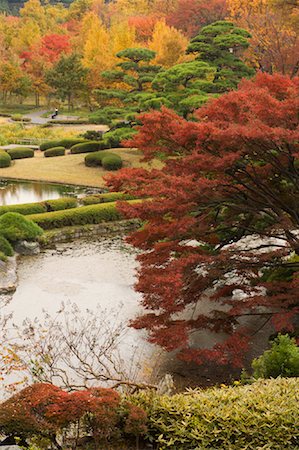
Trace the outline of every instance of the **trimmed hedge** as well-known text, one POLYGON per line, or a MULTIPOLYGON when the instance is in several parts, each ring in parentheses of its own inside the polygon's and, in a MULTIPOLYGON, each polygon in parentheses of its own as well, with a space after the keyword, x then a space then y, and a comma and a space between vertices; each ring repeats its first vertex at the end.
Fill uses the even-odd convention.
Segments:
POLYGON ((86 153, 98 151, 102 149, 106 148, 103 142, 101 141, 88 141, 90 142, 80 143, 75 145, 71 147, 70 152, 71 154, 86 153))
POLYGON ((114 202, 118 200, 132 200, 133 196, 126 194, 122 192, 108 192, 110 193, 96 194, 90 195, 80 199, 80 202, 84 205, 88 205, 97 204, 101 203, 114 202))
MULTIPOLYGON (((115 221, 121 219, 121 215, 117 209, 115 201, 109 203, 85 206, 62 211, 51 212, 47 213, 30 215, 28 218, 33 221, 45 230, 68 226, 90 224, 95 224, 107 221, 115 221)), ((131 200, 131 202, 135 202, 139 200, 131 200)))
POLYGON ((44 203, 46 207, 46 211, 58 211, 67 209, 76 208, 78 205, 77 199, 74 197, 65 197, 61 198, 52 200, 47 200, 41 203, 44 203))
POLYGON ((61 146, 59 147, 55 147, 48 149, 44 151, 44 157, 50 157, 61 156, 65 155, 65 148, 61 146))
POLYGON ((120 156, 115 154, 111 154, 109 155, 105 155, 102 159, 102 165, 105 170, 117 170, 121 168, 122 166, 122 160, 120 156))
POLYGON ((17 114, 15 114, 10 116, 13 121, 22 122, 27 122, 27 123, 31 122, 31 118, 25 117, 21 116, 23 115, 17 114))
POLYGON ((54 124, 59 124, 72 125, 81 124, 79 125, 85 124, 89 124, 89 120, 83 118, 81 119, 55 119, 49 120, 49 122, 47 123, 54 124))
POLYGON ((33 203, 12 205, 4 206, 0 206, 0 216, 8 212, 15 212, 23 215, 27 215, 44 213, 50 211, 54 211, 66 209, 73 208, 77 207, 77 199, 72 197, 65 197, 61 198, 52 200, 46 200, 41 202, 33 203))
POLYGON ((0 151, 0 168, 9 167, 11 163, 11 156, 7 153, 4 151, 0 151))
POLYGON ((7 256, 13 256, 14 252, 13 248, 9 242, 4 236, 0 235, 0 252, 7 256))
POLYGON ((147 391, 143 391, 129 397, 129 401, 144 409, 148 416, 148 430, 147 435, 151 442, 155 443, 159 449, 169 448, 182 450, 201 449, 238 450, 242 449, 251 450, 263 449, 290 450, 298 449, 299 435, 299 378, 260 380, 251 385, 225 388, 215 388, 204 390, 197 390, 171 396, 162 395, 147 391))
POLYGON ((95 167, 102 166, 102 159, 105 157, 103 156, 108 156, 112 154, 110 153, 109 153, 101 151, 96 151, 98 152, 93 152, 85 156, 84 162, 87 167, 95 167))
POLYGON ((34 157, 34 150, 30 148, 22 147, 24 148, 19 148, 15 147, 17 148, 12 148, 7 150, 7 152, 10 156, 12 160, 19 159, 29 158, 34 157))
POLYGON ((42 234, 43 230, 35 223, 29 219, 18 213, 8 212, 0 217, 0 232, 5 238, 11 242, 26 239, 32 240, 36 238, 42 234))
POLYGON ((0 206, 0 216, 8 212, 15 212, 23 215, 34 214, 42 213, 47 211, 47 210, 46 206, 42 203, 26 203, 28 204, 24 204, 10 205, 0 206))
POLYGON ((40 150, 42 151, 50 149, 56 147, 63 147, 67 149, 68 149, 77 144, 81 143, 86 142, 86 140, 82 138, 67 138, 65 139, 49 141, 48 141, 40 145, 40 150))

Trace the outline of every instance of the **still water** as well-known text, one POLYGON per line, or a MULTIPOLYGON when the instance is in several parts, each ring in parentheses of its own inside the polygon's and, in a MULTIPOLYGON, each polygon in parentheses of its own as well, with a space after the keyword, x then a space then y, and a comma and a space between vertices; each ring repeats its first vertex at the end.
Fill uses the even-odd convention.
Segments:
POLYGON ((39 202, 44 200, 55 199, 66 196, 70 196, 79 194, 85 191, 84 187, 71 186, 67 185, 51 184, 39 182, 23 182, 0 179, 0 206, 3 205, 19 204, 26 203, 39 202))
MULTIPOLYGON (((32 321, 36 319, 40 324, 43 320, 45 311, 49 316, 56 317, 63 304, 75 304, 82 318, 87 317, 85 310, 96 311, 99 306, 101 310, 99 321, 103 313, 114 327, 118 324, 125 326, 125 333, 118 346, 122 361, 132 364, 132 368, 139 380, 144 380, 144 368, 153 367, 157 352, 156 347, 148 343, 145 335, 142 331, 129 328, 128 322, 142 311, 140 304, 140 296, 134 289, 135 278, 137 266, 135 250, 124 242, 123 236, 103 237, 90 240, 80 240, 70 243, 58 243, 54 249, 44 249, 40 255, 21 257, 18 263, 18 286, 15 293, 7 298, 6 305, 2 310, 3 315, 12 313, 12 321, 17 328, 22 327, 23 322, 27 317, 32 321), (136 357, 136 364, 132 361, 136 357)), ((0 384, 0 399, 1 397, 1 382, 0 384)))

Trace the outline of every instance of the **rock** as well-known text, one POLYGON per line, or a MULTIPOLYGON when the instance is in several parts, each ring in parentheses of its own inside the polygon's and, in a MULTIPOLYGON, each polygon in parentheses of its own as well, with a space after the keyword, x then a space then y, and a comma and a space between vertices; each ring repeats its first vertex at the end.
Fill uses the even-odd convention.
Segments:
POLYGON ((8 294, 13 292, 16 290, 17 282, 17 271, 16 256, 8 258, 7 262, 0 265, 0 294, 8 294))
POLYGON ((32 255, 36 255, 40 253, 40 246, 38 242, 33 241, 29 241, 23 240, 25 241, 20 241, 15 244, 15 251, 20 254, 23 255, 29 256, 32 255))

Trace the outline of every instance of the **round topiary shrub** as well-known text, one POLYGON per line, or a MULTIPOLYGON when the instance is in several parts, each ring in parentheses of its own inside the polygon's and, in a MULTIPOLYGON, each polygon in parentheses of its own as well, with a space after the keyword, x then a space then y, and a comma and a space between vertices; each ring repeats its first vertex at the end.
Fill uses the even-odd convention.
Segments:
POLYGON ((34 150, 30 148, 25 147, 21 148, 15 147, 17 148, 12 148, 8 150, 7 151, 7 152, 10 156, 12 160, 19 159, 29 158, 34 157, 34 150))
POLYGON ((11 163, 11 158, 9 154, 4 151, 0 151, 0 168, 9 167, 11 163))
POLYGON ((0 218, 0 233, 7 239, 11 242, 15 242, 19 240, 33 240, 42 234, 43 230, 36 224, 32 221, 28 219, 24 216, 18 213, 11 213, 13 212, 4 214, 0 218))
POLYGON ((50 157, 61 156, 65 155, 65 149, 66 148, 58 146, 60 147, 56 147, 48 149, 44 151, 44 157, 50 157))
POLYGON ((7 256, 13 256, 14 252, 14 251, 11 245, 7 239, 4 236, 0 235, 0 252, 4 253, 7 256))
POLYGON ((121 168, 122 166, 122 161, 121 157, 115 154, 111 154, 109 155, 105 155, 102 159, 102 165, 104 169, 109 170, 117 170, 121 168))
POLYGON ((70 150, 71 154, 85 153, 94 152, 102 149, 103 147, 103 143, 101 142, 94 141, 90 141, 88 142, 82 143, 72 146, 70 150))

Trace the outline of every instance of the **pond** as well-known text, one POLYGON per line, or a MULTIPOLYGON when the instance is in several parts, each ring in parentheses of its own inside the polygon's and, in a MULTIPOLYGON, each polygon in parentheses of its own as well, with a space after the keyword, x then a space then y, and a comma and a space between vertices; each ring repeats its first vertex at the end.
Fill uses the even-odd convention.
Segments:
POLYGON ((55 199, 66 196, 74 196, 86 192, 87 188, 76 186, 53 184, 38 182, 24 182, 0 179, 0 205, 6 205, 39 202, 44 200, 55 199))
POLYGON ((3 315, 13 313, 12 321, 18 327, 22 327, 23 321, 27 318, 36 323, 43 323, 46 311, 47 316, 56 317, 63 305, 72 305, 76 307, 81 323, 88 317, 87 310, 99 314, 98 319, 108 321, 113 328, 123 325, 122 337, 118 343, 117 351, 127 367, 122 368, 128 370, 128 364, 132 364, 135 378, 145 380, 144 371, 146 366, 149 373, 149 366, 153 366, 156 359, 157 349, 146 341, 144 332, 127 327, 128 322, 143 310, 139 304, 140 296, 134 289, 136 265, 136 251, 124 242, 123 236, 103 237, 97 239, 79 240, 72 243, 60 243, 53 249, 44 249, 40 255, 19 258, 18 267, 18 286, 15 293, 6 297, 6 305, 2 310, 3 315))

